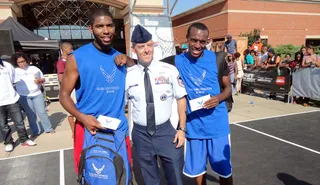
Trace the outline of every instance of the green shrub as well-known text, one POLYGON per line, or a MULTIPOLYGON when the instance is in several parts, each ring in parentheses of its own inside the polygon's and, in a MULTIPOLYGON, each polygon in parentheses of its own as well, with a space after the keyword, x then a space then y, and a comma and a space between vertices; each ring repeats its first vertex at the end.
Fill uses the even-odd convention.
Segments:
POLYGON ((293 61, 296 52, 300 51, 300 48, 304 46, 295 46, 291 44, 287 44, 289 45, 280 45, 275 48, 273 48, 277 55, 281 56, 281 59, 285 59, 284 58, 286 54, 291 54, 291 58, 293 61))
POLYGON ((315 47, 315 53, 319 55, 320 55, 320 45, 316 46, 315 47))
POLYGON ((243 37, 247 37, 248 39, 248 46, 251 46, 256 40, 256 38, 260 37, 260 31, 261 33, 260 29, 255 29, 252 31, 249 32, 251 33, 240 33, 240 35, 238 36, 243 37))

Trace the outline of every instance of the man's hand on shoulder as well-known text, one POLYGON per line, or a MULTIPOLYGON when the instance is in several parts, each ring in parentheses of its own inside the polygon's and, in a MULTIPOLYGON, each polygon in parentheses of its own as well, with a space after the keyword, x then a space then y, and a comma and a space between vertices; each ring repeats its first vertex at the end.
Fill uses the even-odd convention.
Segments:
POLYGON ((122 66, 127 64, 127 57, 128 59, 127 55, 123 54, 118 54, 114 59, 115 64, 118 66, 122 66))
POLYGON ((114 59, 114 61, 117 66, 121 66, 125 65, 129 67, 131 67, 135 65, 136 65, 137 61, 136 61, 133 59, 124 54, 118 54, 114 59))

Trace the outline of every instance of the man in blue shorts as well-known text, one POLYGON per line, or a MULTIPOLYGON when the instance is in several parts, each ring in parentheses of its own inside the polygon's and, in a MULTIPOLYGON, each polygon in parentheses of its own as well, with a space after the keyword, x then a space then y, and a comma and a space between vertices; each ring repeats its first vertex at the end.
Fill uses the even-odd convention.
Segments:
POLYGON ((188 102, 187 111, 186 154, 185 159, 184 174, 189 177, 196 178, 197 184, 202 185, 206 184, 206 166, 208 158, 214 172, 219 175, 221 185, 233 185, 232 174, 232 170, 230 158, 231 154, 230 143, 230 133, 228 115, 228 111, 224 100, 231 95, 231 87, 230 80, 228 76, 228 68, 224 69, 222 76, 223 90, 221 92, 218 77, 218 71, 216 61, 216 54, 205 49, 207 38, 209 38, 209 30, 203 23, 194 23, 188 28, 187 39, 189 48, 188 52, 176 56, 175 60, 175 64, 180 73, 182 81, 186 89, 188 102))

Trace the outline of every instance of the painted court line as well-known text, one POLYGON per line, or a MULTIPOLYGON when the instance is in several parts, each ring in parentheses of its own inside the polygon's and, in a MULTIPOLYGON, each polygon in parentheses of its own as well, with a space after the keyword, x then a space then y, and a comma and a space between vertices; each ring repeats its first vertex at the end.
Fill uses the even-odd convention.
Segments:
POLYGON ((260 134, 264 135, 268 137, 270 137, 274 139, 278 140, 291 145, 304 149, 309 151, 320 155, 320 152, 309 148, 303 146, 292 142, 288 141, 272 135, 259 131, 255 129, 253 129, 249 127, 235 123, 232 124, 246 129, 247 129, 260 134))
POLYGON ((60 173, 60 185, 65 185, 65 180, 64 165, 64 150, 60 150, 60 171, 59 169, 60 173))
POLYGON ((233 122, 229 124, 242 123, 254 121, 269 119, 273 118, 277 118, 289 116, 303 114, 315 112, 319 112, 320 110, 311 110, 307 111, 294 113, 285 114, 281 115, 271 116, 260 118, 246 120, 237 122, 233 122))
POLYGON ((30 154, 22 155, 11 157, 4 158, 0 158, 0 161, 3 160, 13 159, 18 158, 30 156, 49 153, 56 152, 58 152, 62 150, 64 151, 65 150, 70 150, 74 148, 66 148, 64 149, 60 149, 48 151, 35 153, 30 154))

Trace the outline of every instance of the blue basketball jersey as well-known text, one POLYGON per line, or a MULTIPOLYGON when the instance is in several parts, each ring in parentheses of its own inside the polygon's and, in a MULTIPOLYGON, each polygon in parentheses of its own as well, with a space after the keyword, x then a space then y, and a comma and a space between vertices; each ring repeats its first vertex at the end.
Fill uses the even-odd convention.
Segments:
POLYGON ((203 96, 208 95, 215 96, 220 94, 220 88, 218 78, 218 71, 216 63, 216 57, 214 53, 210 51, 204 50, 204 53, 202 57, 197 59, 191 58, 188 53, 184 53, 176 56, 175 60, 175 64, 180 73, 183 82, 187 92, 187 97, 188 101, 187 108, 187 131, 186 138, 205 139, 225 136, 230 133, 229 127, 228 112, 224 101, 220 103, 217 107, 210 109, 202 109, 195 111, 191 112, 190 104, 189 101, 203 96))
POLYGON ((96 118, 100 115, 116 118, 122 120, 118 128, 119 130, 127 131, 128 126, 124 111, 125 101, 125 88, 126 66, 116 66, 114 62, 114 58, 119 52, 112 48, 112 50, 107 54, 100 51, 91 43, 81 47, 75 51, 73 53, 75 57, 79 73, 80 85, 76 89, 76 94, 77 100, 76 107, 84 114, 95 116, 96 118))

